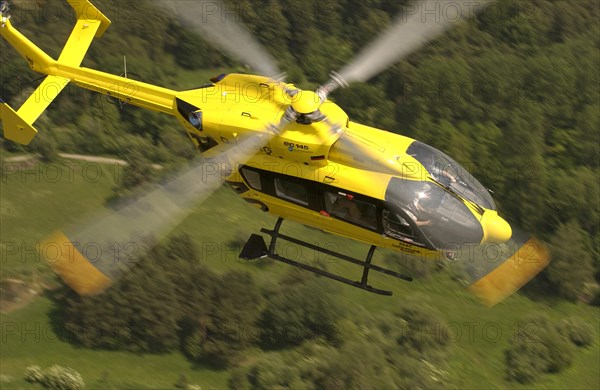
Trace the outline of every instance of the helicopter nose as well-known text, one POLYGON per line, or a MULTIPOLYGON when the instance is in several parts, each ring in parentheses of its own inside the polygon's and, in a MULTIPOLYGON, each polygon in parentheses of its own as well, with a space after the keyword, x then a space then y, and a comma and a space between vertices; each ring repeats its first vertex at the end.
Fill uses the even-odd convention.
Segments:
POLYGON ((508 222, 498 215, 496 211, 492 210, 486 210, 481 220, 481 222, 484 232, 484 241, 487 242, 498 243, 502 243, 507 241, 511 238, 512 234, 512 230, 508 222))

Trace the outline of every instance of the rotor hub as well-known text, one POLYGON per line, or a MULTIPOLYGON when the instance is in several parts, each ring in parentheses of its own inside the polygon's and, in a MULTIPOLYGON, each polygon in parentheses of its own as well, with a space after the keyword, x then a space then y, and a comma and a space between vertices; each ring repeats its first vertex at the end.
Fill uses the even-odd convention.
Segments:
POLYGON ((317 111, 321 103, 321 100, 318 94, 312 91, 307 91, 299 90, 298 93, 293 96, 291 106, 297 113, 302 114, 308 114, 317 111))

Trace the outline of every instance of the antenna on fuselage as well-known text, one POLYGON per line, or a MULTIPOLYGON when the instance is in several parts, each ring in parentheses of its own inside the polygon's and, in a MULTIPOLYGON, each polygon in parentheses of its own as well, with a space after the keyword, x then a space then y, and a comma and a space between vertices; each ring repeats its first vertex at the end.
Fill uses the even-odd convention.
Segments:
MULTIPOLYGON (((134 77, 130 80, 137 81, 141 81, 141 76, 136 73, 128 73, 127 66, 127 59, 125 54, 123 57, 123 63, 124 71, 119 75, 125 79, 129 79, 129 75, 131 75, 134 77)), ((116 97, 111 96, 107 96, 107 101, 112 104, 117 105, 122 110, 128 103, 129 105, 129 100, 122 100, 116 97)))

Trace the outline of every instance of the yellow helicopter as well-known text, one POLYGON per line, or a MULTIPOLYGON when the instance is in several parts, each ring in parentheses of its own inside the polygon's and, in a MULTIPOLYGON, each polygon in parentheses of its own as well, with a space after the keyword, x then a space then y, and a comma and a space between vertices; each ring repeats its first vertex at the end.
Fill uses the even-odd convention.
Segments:
MULTIPOLYGON (((129 104, 175 116, 208 163, 224 171, 224 181, 247 202, 279 217, 274 230, 261 229, 272 238, 268 247, 261 235, 252 234, 239 256, 244 259, 271 258, 374 293, 392 295, 390 291, 374 288, 368 284, 369 271, 379 272, 410 281, 410 277, 373 264, 371 260, 376 248, 381 247, 424 258, 453 260, 456 248, 466 244, 504 243, 511 239, 512 228, 498 213, 488 190, 456 162, 439 150, 410 138, 351 121, 346 113, 327 97, 332 91, 353 81, 363 81, 384 68, 381 64, 362 72, 361 60, 338 73, 332 72, 330 81, 313 91, 302 90, 274 75, 221 74, 199 88, 187 91, 176 91, 83 67, 81 63, 94 37, 100 37, 111 23, 90 1, 68 0, 76 15, 76 24, 58 59, 54 60, 12 26, 7 2, 2 4, 0 33, 27 61, 32 71, 48 75, 30 98, 16 112, 3 101, 0 110, 4 137, 26 146, 38 132, 31 126, 69 82, 119 100, 123 104, 129 104), (329 232, 371 245, 364 261, 279 233, 285 218, 329 232), (276 254, 275 245, 278 239, 286 240, 339 258, 362 267, 362 279, 354 280, 276 254)), ((71 243, 93 239, 130 218, 126 209, 102 218, 101 224, 69 234, 58 232, 46 241, 61 243, 58 258, 51 263, 60 276, 80 294, 95 294, 107 288, 126 268, 114 261, 91 261, 71 243)), ((527 282, 548 263, 547 253, 539 248, 534 250, 535 261, 531 261, 531 247, 542 248, 532 238, 476 278, 470 288, 490 304, 495 304, 527 282)), ((185 199, 196 197, 197 191, 185 186, 198 181, 197 171, 192 170, 177 180, 186 185, 151 195, 160 201, 159 214, 177 214, 185 199)), ((401 26, 432 39, 451 24, 417 25, 409 20, 401 26)), ((409 50, 402 46, 386 61, 391 64, 409 50)), ((399 31, 392 29, 379 40, 385 44, 399 31)), ((135 228, 152 225, 142 218, 135 228)))

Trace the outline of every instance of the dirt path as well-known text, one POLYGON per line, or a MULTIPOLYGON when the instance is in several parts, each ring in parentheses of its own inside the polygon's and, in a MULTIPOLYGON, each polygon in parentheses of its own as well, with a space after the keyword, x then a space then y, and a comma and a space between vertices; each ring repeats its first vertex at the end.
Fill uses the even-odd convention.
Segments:
MULTIPOLYGON (((62 158, 73 160, 89 162, 101 164, 115 164, 123 166, 129 165, 126 161, 121 159, 106 157, 75 154, 63 153, 57 154, 62 158)), ((37 159, 37 156, 33 154, 26 154, 7 158, 3 160, 6 163, 25 162, 37 159)), ((162 169, 162 166, 158 164, 152 164, 152 168, 157 169, 157 170, 162 169)))
POLYGON ((37 291, 23 281, 16 279, 7 279, 0 281, 0 313, 8 313, 25 306, 31 302, 37 295, 37 291))

